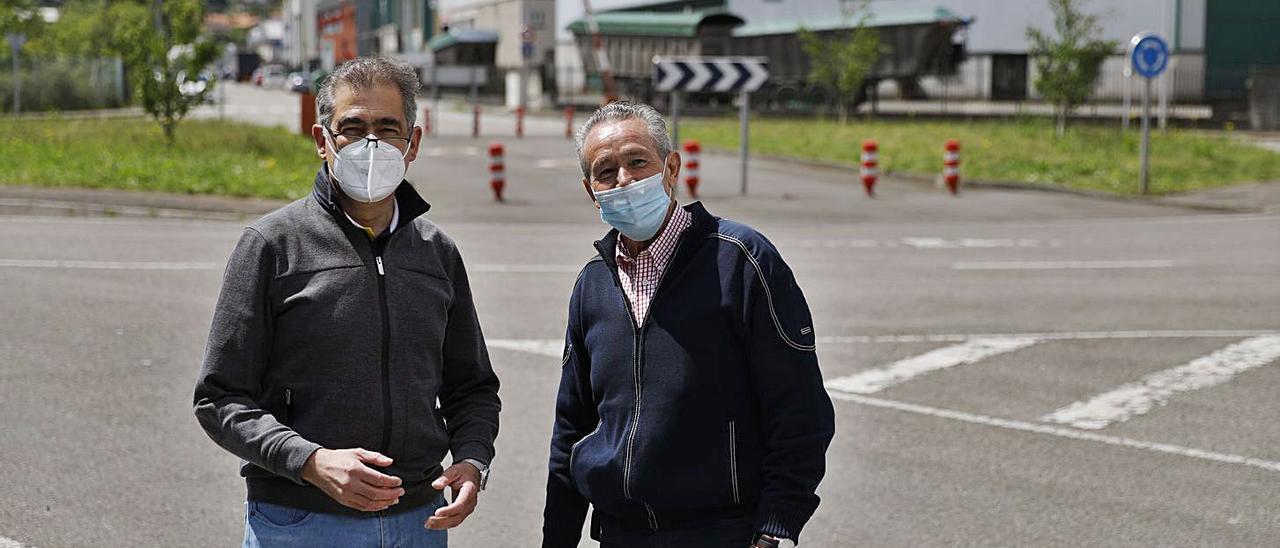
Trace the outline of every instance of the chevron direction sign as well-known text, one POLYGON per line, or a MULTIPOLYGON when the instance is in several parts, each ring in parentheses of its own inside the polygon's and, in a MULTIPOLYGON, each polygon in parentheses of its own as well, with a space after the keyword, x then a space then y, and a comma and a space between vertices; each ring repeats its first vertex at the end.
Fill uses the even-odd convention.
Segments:
POLYGON ((758 90, 768 79, 767 59, 763 57, 654 57, 655 71, 655 89, 660 92, 675 91, 698 92, 750 92, 758 90))

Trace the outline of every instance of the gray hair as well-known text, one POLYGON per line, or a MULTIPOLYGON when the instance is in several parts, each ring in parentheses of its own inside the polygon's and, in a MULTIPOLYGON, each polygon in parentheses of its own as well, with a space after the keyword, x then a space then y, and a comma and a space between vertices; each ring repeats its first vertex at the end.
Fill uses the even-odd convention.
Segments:
POLYGON ((327 76, 318 91, 317 100, 319 124, 328 128, 332 122, 334 111, 334 90, 340 84, 344 84, 355 90, 368 90, 376 84, 391 84, 397 88, 403 100, 404 116, 407 126, 406 130, 410 130, 416 125, 416 94, 421 85, 416 71, 410 64, 397 60, 378 56, 357 58, 344 63, 327 76))
POLYGON ((595 111, 577 131, 575 141, 576 149, 583 177, 589 177, 588 173, 589 167, 583 155, 586 137, 595 126, 603 122, 612 122, 633 119, 639 119, 645 123, 649 134, 660 157, 664 160, 672 151, 672 146, 664 119, 658 111, 647 104, 618 101, 604 106, 595 111))

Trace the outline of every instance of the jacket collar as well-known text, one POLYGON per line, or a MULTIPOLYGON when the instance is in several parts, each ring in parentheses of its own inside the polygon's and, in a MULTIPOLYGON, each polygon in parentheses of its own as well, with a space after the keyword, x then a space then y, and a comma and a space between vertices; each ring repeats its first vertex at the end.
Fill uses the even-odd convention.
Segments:
MULTIPOLYGON (((410 223, 415 219, 429 211, 430 206, 407 181, 402 181, 395 191, 396 201, 400 210, 400 226, 404 226, 410 223)), ((312 193, 313 197, 323 208, 340 221, 347 221, 343 217, 343 211, 334 189, 334 185, 329 176, 326 163, 322 163, 316 175, 312 193)))
MULTIPOLYGON (((681 241, 693 240, 698 241, 704 240, 708 234, 715 232, 718 222, 718 218, 709 213, 700 201, 681 206, 692 215, 692 223, 685 231, 681 237, 681 241)), ((601 257, 612 270, 617 268, 615 252, 619 235, 617 229, 612 229, 594 244, 601 257)), ((670 260, 669 269, 682 262, 693 250, 693 246, 678 245, 676 254, 670 260)))

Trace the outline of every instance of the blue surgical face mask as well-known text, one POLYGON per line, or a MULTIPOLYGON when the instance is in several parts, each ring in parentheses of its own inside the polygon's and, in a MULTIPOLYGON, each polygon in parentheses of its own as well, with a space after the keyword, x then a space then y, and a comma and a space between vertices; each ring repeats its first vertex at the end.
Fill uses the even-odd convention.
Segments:
POLYGON ((602 221, 612 226, 633 241, 642 242, 653 238, 665 220, 667 211, 672 200, 663 183, 663 173, 659 172, 651 177, 609 190, 593 192, 600 207, 602 221))

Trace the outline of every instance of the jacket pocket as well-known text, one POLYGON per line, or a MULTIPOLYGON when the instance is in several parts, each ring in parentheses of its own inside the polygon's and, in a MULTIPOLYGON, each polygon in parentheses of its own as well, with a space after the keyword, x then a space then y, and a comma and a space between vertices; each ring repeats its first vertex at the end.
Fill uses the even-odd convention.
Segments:
POLYGON ((730 483, 733 500, 735 504, 741 504, 738 476, 737 442, 736 429, 736 424, 733 419, 728 422, 728 443, 729 463, 730 483))
POLYGON ((575 458, 580 447, 590 438, 598 433, 603 423, 600 420, 594 430, 573 444, 570 451, 568 466, 570 479, 576 484, 577 481, 574 472, 574 468, 575 458))

